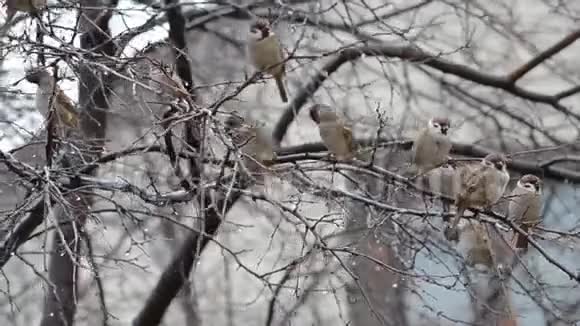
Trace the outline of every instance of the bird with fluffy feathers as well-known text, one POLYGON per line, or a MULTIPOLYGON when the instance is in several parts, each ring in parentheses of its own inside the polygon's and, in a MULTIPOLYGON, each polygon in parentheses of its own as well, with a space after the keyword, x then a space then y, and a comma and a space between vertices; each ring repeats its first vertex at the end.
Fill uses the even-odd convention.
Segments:
POLYGON ((264 19, 259 19, 251 25, 248 40, 248 54, 253 64, 259 71, 267 73, 273 76, 276 82, 281 98, 283 102, 288 102, 288 97, 285 84, 285 68, 284 57, 280 43, 276 35, 272 30, 268 21, 264 19))
POLYGON ((44 67, 26 72, 25 80, 38 85, 35 103, 37 110, 47 119, 51 110, 54 109, 56 118, 57 126, 66 126, 70 128, 78 128, 79 122, 79 115, 72 100, 64 93, 56 83, 55 78, 44 67))
MULTIPOLYGON (((541 179, 534 175, 528 174, 520 178, 508 198, 509 202, 508 209, 508 218, 512 219, 524 232, 527 232, 541 222, 542 191, 543 183, 541 179)), ((514 244, 516 248, 526 250, 528 247, 528 238, 524 235, 517 232, 514 244)))
POLYGON ((507 168, 508 159, 504 155, 492 153, 486 156, 479 163, 473 164, 467 164, 459 168, 457 177, 459 186, 455 200, 455 204, 457 208, 457 212, 444 234, 447 239, 453 241, 458 241, 459 237, 457 226, 465 211, 469 208, 489 209, 493 205, 498 202, 505 192, 510 177, 507 168))

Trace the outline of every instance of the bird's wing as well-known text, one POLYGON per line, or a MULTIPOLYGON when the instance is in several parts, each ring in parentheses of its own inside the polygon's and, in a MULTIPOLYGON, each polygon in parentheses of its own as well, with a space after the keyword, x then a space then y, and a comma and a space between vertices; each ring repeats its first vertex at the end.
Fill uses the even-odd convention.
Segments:
POLYGON ((57 110, 60 117, 67 126, 75 128, 78 126, 78 114, 72 101, 61 89, 56 89, 56 96, 55 101, 57 105, 57 110))
POLYGON ((461 176, 463 192, 466 194, 473 193, 479 186, 483 182, 485 182, 485 175, 483 169, 486 167, 478 165, 478 166, 469 165, 465 165, 461 170, 461 176))
POLYGON ((424 148, 425 147, 424 142, 425 144, 424 140, 426 136, 426 132, 425 130, 421 130, 416 137, 413 143, 412 158, 412 162, 416 164, 420 164, 423 160, 423 153, 426 152, 424 148))
POLYGON ((512 192, 507 198, 508 202, 509 202, 507 215, 510 219, 515 220, 520 220, 522 217, 523 210, 521 208, 520 202, 522 193, 517 190, 519 189, 515 188, 512 192))
POLYGON ((539 216, 541 209, 541 203, 539 197, 536 195, 522 191, 517 188, 515 188, 508 198, 509 202, 508 209, 508 217, 519 222, 532 225, 539 222, 539 218, 534 216, 539 216), (528 221, 531 217, 533 220, 528 221))
POLYGON ((280 60, 281 60, 280 68, 283 74, 285 74, 286 70, 286 66, 284 50, 282 45, 280 41, 278 40, 277 42, 278 44, 280 60))

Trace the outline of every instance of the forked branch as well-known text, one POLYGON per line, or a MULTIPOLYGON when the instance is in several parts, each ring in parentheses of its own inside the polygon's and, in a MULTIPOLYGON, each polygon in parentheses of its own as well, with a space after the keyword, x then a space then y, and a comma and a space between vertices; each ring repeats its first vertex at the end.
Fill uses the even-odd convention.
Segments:
POLYGON ((503 90, 515 96, 532 102, 550 105, 557 111, 572 117, 577 121, 580 121, 580 115, 569 110, 558 102, 562 95, 548 95, 529 90, 515 85, 509 77, 490 74, 476 70, 467 66, 446 60, 435 54, 427 52, 414 45, 374 45, 348 48, 341 51, 322 67, 320 71, 312 77, 304 87, 300 89, 275 126, 273 136, 275 143, 280 144, 284 137, 288 128, 303 106, 325 81, 345 63, 356 60, 362 57, 373 57, 380 56, 399 59, 430 67, 443 73, 452 75, 482 85, 503 90))

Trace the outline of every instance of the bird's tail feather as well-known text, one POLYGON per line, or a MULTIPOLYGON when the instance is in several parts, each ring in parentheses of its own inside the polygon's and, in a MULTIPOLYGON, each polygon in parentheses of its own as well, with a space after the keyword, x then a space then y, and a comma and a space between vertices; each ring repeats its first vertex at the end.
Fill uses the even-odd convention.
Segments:
POLYGON ((277 86, 279 90, 280 96, 282 100, 284 103, 288 102, 288 97, 285 86, 283 76, 276 76, 275 79, 277 86))
MULTIPOLYGON (((526 236, 522 234, 518 233, 516 237, 516 240, 515 247, 521 249, 527 249, 528 247, 528 240, 526 236)), ((527 226, 521 226, 522 230, 526 232, 527 234, 528 230, 527 226)))
POLYGON ((463 215, 465 211, 466 210, 462 207, 458 207, 457 210, 456 214, 453 218, 450 225, 444 230, 444 235, 447 240, 452 241, 459 241, 459 235, 458 226, 459 222, 463 215))

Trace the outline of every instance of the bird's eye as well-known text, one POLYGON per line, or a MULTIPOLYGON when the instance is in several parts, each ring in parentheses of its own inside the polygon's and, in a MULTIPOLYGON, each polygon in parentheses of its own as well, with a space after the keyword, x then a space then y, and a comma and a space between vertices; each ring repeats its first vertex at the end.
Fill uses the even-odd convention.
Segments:
POLYGON ((535 187, 534 185, 530 183, 526 183, 524 186, 525 188, 532 189, 532 190, 536 188, 535 187))
POLYGON ((433 126, 436 128, 440 128, 440 125, 438 123, 434 123, 433 126))
POLYGON ((499 162, 495 164, 495 165, 498 170, 502 170, 504 166, 504 163, 503 162, 499 162))
POLYGON ((524 188, 531 190, 529 191, 539 192, 541 190, 541 186, 539 184, 533 183, 526 183, 524 186, 524 188))

